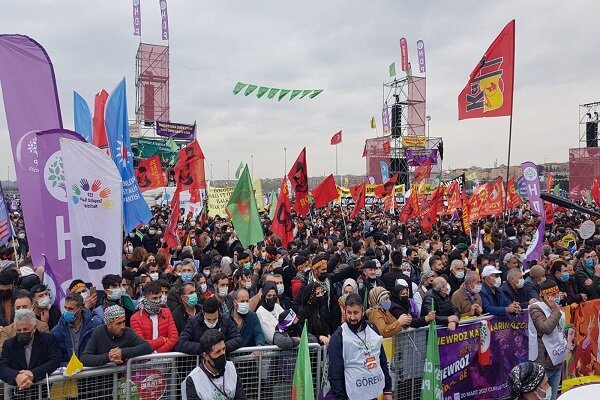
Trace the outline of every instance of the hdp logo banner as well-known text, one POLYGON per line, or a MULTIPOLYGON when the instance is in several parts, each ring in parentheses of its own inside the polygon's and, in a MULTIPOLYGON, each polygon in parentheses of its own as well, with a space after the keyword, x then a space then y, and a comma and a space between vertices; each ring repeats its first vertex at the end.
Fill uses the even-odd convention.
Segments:
POLYGON ((515 21, 511 20, 504 28, 487 50, 471 74, 468 82, 458 97, 458 120, 473 118, 508 116, 512 114, 514 78, 514 53, 515 31, 515 21))
POLYGON ((122 181, 118 170, 108 155, 102 150, 91 144, 63 138, 60 142, 69 210, 73 276, 79 277, 86 282, 91 282, 93 286, 100 286, 102 277, 107 274, 121 274, 122 224, 122 181))
POLYGON ((122 179, 123 189, 123 211, 125 230, 129 233, 139 225, 148 223, 152 217, 150 210, 141 193, 134 173, 133 162, 133 155, 131 149, 127 112, 125 78, 124 78, 110 96, 106 107, 105 122, 111 157, 118 169, 122 179))

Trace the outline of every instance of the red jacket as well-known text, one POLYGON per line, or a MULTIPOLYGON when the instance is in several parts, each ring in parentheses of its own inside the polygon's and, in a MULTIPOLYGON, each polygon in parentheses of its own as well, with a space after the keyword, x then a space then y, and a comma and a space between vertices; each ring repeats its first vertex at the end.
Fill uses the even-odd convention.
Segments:
POLYGON ((158 317, 158 338, 152 341, 152 322, 149 314, 142 309, 135 312, 131 318, 130 326, 137 335, 146 340, 157 353, 169 352, 173 350, 178 339, 178 334, 176 326, 170 310, 165 307, 161 307, 158 317))

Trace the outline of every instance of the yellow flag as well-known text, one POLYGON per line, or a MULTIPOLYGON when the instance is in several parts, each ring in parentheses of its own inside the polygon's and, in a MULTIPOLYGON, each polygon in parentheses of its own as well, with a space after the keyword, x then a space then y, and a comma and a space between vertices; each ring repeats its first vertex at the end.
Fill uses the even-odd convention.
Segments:
POLYGON ((77 373, 83 369, 83 365, 82 363, 78 358, 75 353, 73 353, 69 361, 63 374, 64 376, 69 377, 70 377, 77 373))
POLYGON ((376 125, 375 118, 373 115, 370 122, 370 125, 372 129, 376 129, 376 125))

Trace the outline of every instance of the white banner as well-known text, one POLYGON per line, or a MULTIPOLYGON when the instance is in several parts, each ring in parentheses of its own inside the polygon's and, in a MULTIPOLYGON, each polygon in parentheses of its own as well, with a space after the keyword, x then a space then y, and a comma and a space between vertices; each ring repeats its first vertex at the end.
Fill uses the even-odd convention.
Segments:
POLYGON ((68 207, 70 226, 70 237, 72 260, 72 276, 101 288, 101 278, 107 274, 121 274, 121 262, 123 226, 122 181, 118 170, 111 158, 102 150, 91 144, 62 138, 60 142, 68 201, 68 207))

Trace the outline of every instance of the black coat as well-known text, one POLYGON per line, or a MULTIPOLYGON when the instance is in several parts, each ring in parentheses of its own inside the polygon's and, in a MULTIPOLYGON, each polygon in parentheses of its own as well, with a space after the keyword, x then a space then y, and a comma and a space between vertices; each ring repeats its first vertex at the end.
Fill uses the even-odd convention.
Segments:
POLYGON ((413 299, 413 293, 412 282, 410 278, 404 274, 400 268, 390 268, 389 272, 382 275, 382 279, 385 289, 392 293, 397 279, 401 279, 405 280, 408 286, 409 293, 409 297, 413 299))
MULTIPOLYGON (((205 351, 199 343, 200 338, 205 331, 209 329, 204 322, 204 315, 200 313, 190 319, 181 333, 178 341, 175 347, 175 351, 193 355, 200 355, 205 351)), ((225 338, 226 350, 228 354, 240 348, 242 341, 239 331, 232 318, 220 316, 216 328, 222 332, 225 338)))
POLYGON ((438 292, 432 289, 426 293, 426 294, 422 304, 421 313, 420 317, 424 317, 432 310, 431 306, 433 301, 436 313, 436 323, 443 325, 448 325, 448 317, 454 315, 458 318, 460 318, 460 313, 451 301, 450 295, 442 298, 438 292))
MULTIPOLYGON (((184 329, 189 319, 189 315, 186 311, 184 305, 180 304, 172 313, 173 318, 178 332, 181 336, 181 333, 184 329)), ((199 314, 202 312, 202 308, 200 305, 196 305, 195 309, 197 314, 199 314)))
POLYGON ((33 373, 34 377, 33 381, 36 382, 44 378, 52 373, 60 366, 61 356, 58 344, 53 334, 36 331, 34 336, 29 366, 26 361, 25 348, 14 337, 7 340, 4 344, 0 361, 0 380, 14 386, 16 385, 15 379, 21 370, 29 370, 33 373))

